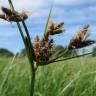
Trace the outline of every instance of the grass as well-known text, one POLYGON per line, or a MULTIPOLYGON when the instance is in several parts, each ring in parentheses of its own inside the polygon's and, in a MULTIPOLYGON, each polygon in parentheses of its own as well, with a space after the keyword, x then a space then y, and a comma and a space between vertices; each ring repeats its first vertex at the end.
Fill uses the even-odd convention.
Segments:
MULTIPOLYGON (((39 67, 36 73, 36 78, 35 91, 34 96, 96 96, 96 61, 96 57, 84 56, 86 57, 83 57, 75 59, 68 61, 61 62, 50 65, 44 66, 39 67)), ((28 63, 27 57, 21 58, 19 58, 17 57, 14 62, 12 66, 10 67, 10 62, 12 58, 2 58, 1 56, 0 61, 0 89, 4 78, 5 78, 9 68, 11 69, 10 70, 7 81, 3 87, 0 96, 29 96, 30 90, 31 74, 30 70, 30 66, 28 63)))

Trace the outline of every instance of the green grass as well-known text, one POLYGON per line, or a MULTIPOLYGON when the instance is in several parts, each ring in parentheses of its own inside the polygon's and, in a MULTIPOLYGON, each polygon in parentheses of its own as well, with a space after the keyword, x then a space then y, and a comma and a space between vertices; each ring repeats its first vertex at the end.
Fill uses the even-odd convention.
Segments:
MULTIPOLYGON (((86 56, 88 57, 83 57, 67 61, 60 62, 55 64, 51 64, 46 66, 43 66, 39 67, 36 73, 35 91, 35 95, 33 96, 96 96, 96 57, 86 56)), ((28 64, 28 61, 26 57, 24 58, 16 58, 13 64, 10 67, 10 61, 11 63, 12 58, 6 58, 2 57, 4 58, 0 58, 0 87, 1 93, 0 91, 0 96, 29 96, 30 90, 31 73, 30 68, 30 64, 28 64), (7 75, 7 77, 8 77, 5 83, 4 81, 7 75), (1 87, 2 85, 3 83, 3 87, 1 87), (9 69, 10 68, 10 71, 9 69)))

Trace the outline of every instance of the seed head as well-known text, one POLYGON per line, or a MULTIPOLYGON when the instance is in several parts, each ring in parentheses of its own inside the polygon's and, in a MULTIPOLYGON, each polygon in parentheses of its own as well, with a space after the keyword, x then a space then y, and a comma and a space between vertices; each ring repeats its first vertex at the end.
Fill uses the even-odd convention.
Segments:
POLYGON ((66 30, 63 30, 63 28, 64 22, 59 22, 61 23, 56 24, 52 22, 49 22, 48 26, 48 30, 44 35, 45 40, 48 41, 49 37, 52 35, 60 34, 64 32, 66 30))
POLYGON ((36 57, 34 61, 38 63, 36 64, 45 64, 49 61, 51 54, 52 56, 53 50, 53 39, 51 39, 47 41, 43 40, 45 39, 40 39, 37 35, 35 41, 34 45, 34 47, 35 57, 36 57))
POLYGON ((85 47, 90 45, 96 42, 93 40, 88 40, 88 36, 89 36, 88 30, 90 26, 91 25, 87 24, 85 25, 81 28, 79 29, 81 30, 77 31, 76 35, 71 39, 69 44, 68 47, 70 49, 75 49, 85 47))
POLYGON ((16 12, 18 11, 13 11, 10 9, 3 7, 1 9, 3 13, 4 14, 0 14, 0 18, 5 20, 10 21, 19 22, 27 19, 28 18, 27 14, 23 12, 22 13, 16 12))

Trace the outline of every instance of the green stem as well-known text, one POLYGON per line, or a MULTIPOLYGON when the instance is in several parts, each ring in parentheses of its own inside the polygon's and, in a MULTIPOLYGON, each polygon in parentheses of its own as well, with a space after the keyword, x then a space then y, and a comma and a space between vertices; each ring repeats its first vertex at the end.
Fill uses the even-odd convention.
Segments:
POLYGON ((25 30, 28 40, 29 44, 29 48, 31 49, 30 52, 32 54, 32 58, 34 58, 35 55, 32 43, 31 44, 31 39, 29 33, 29 32, 26 25, 24 21, 22 21, 23 26, 25 30))
POLYGON ((30 41, 31 41, 31 39, 29 33, 29 32, 26 25, 24 21, 22 21, 22 24, 25 30, 27 36, 30 41))
MULTIPOLYGON (((26 49, 27 54, 31 67, 31 73, 32 71, 31 76, 31 85, 30 96, 33 96, 34 92, 35 78, 35 68, 33 60, 34 56, 34 52, 33 48, 30 37, 27 27, 24 21, 22 21, 23 26, 25 30, 27 37, 27 39, 25 38, 22 30, 19 22, 17 22, 17 25, 18 27, 22 38, 26 49)), ((8 0, 11 8, 12 10, 13 11, 14 11, 14 7, 11 0, 8 0)))
POLYGON ((51 63, 53 63, 63 61, 72 59, 77 58, 88 55, 92 54, 94 52, 89 52, 91 53, 88 53, 80 55, 75 56, 62 59, 54 61, 54 60, 51 61, 46 64, 47 65, 51 63))
POLYGON ((35 75, 36 71, 35 73, 35 68, 33 60, 33 56, 32 52, 33 53, 30 46, 31 46, 29 42, 29 40, 26 36, 25 38, 25 42, 27 49, 28 58, 31 66, 31 83, 30 96, 33 96, 34 95, 34 91, 35 81, 35 75), (31 52, 32 53, 30 53, 30 52, 31 52))
POLYGON ((10 8, 11 6, 12 11, 14 11, 14 7, 11 0, 7 0, 9 1, 10 8))
MULTIPOLYGON (((24 43, 25 45, 24 35, 19 22, 16 22, 19 30, 24 43)), ((12 11, 14 11, 14 7, 11 0, 7 0, 9 1, 10 8, 11 6, 12 11)))
MULTIPOLYGON (((87 53, 80 55, 70 57, 59 59, 58 57, 59 60, 54 59, 49 61, 48 63, 44 64, 38 64, 38 66, 45 66, 51 64, 55 64, 55 62, 61 62, 68 60, 77 58, 89 55, 93 54, 95 52, 90 52, 88 53, 87 53)), ((58 64, 59 63, 57 63, 57 64, 58 64)))
POLYGON ((25 40, 24 35, 19 22, 17 22, 17 25, 19 30, 24 43, 25 45, 25 40))
POLYGON ((31 78, 31 87, 30 92, 30 96, 33 96, 34 95, 34 91, 35 81, 35 73, 36 75, 35 69, 34 71, 30 71, 32 72, 31 75, 32 75, 31 78))

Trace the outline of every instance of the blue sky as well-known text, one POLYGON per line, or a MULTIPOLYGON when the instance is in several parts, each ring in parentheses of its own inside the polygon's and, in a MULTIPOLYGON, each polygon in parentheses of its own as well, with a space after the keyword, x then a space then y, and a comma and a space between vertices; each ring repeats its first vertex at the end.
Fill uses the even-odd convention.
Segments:
MULTIPOLYGON (((70 39, 78 29, 81 26, 87 23, 91 24, 90 33, 91 33, 90 38, 95 39, 96 41, 96 0, 54 0, 54 3, 52 15, 52 20, 56 22, 64 21, 65 24, 64 27, 66 30, 66 32, 58 36, 56 36, 54 37, 56 45, 57 44, 67 45, 70 39)), ((28 20, 26 22, 27 26, 28 24, 28 29, 29 29, 32 41, 34 40, 34 37, 38 34, 39 36, 43 36, 42 35, 47 18, 50 7, 52 5, 53 1, 51 0, 12 0, 16 10, 20 11, 25 10, 29 16, 28 20)), ((10 23, 0 19, 0 48, 6 48, 14 52, 20 51, 24 46, 20 35, 16 25, 15 23, 10 23)), ((8 7, 10 8, 8 4, 8 0, 0 0, 0 7, 3 6, 8 7)), ((1 11, 0 9, 0 13, 2 13, 1 11)))

